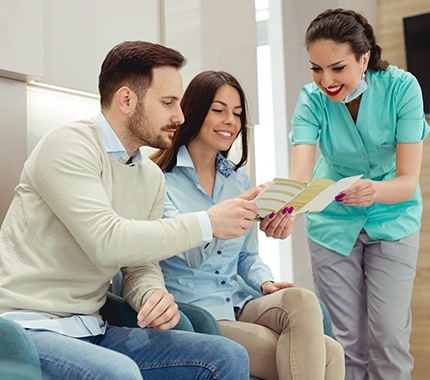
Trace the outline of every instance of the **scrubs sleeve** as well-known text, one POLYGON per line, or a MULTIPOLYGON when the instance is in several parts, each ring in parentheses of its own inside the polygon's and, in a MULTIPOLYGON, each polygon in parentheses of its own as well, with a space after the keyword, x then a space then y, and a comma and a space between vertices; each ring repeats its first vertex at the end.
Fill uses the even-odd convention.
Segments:
POLYGON ((423 99, 421 89, 418 82, 414 76, 409 73, 407 75, 399 88, 397 103, 397 125, 396 140, 400 143, 416 143, 424 140, 429 131, 429 127, 426 121, 423 109, 423 99))
POLYGON ((318 96, 316 96, 315 92, 309 92, 306 86, 301 89, 292 120, 292 130, 289 135, 292 145, 308 144, 315 145, 318 139, 320 131, 321 109, 321 105, 318 101, 318 96))

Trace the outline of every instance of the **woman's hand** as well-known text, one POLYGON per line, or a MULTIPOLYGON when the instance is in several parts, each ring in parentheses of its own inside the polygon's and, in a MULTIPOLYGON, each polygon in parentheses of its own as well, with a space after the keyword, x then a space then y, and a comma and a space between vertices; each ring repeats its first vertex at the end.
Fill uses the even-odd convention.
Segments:
POLYGON ((288 237, 292 232, 294 225, 294 218, 292 217, 293 207, 290 208, 286 207, 277 215, 273 212, 265 217, 260 223, 260 230, 264 232, 267 237, 272 237, 276 239, 284 239, 288 237))
POLYGON ((335 200, 340 203, 347 205, 356 206, 370 206, 374 202, 376 194, 376 189, 375 185, 373 181, 369 179, 360 179, 341 193, 335 197, 335 200))
POLYGON ((264 295, 274 293, 279 290, 287 288, 294 287, 294 283, 284 282, 279 282, 275 283, 270 281, 265 281, 261 286, 261 290, 264 295))

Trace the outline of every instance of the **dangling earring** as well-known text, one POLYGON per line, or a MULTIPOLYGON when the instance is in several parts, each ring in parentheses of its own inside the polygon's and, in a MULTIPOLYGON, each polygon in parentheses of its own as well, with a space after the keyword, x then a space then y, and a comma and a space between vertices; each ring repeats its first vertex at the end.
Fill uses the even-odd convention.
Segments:
POLYGON ((366 77, 366 73, 364 71, 362 74, 362 79, 361 77, 362 81, 365 81, 366 77))

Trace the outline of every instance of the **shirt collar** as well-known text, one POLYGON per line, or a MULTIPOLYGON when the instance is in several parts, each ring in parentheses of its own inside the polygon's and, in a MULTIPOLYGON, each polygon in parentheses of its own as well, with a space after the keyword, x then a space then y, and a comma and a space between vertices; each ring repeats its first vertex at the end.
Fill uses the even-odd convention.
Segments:
POLYGON ((127 154, 126 150, 118 137, 106 119, 104 115, 100 112, 96 117, 100 132, 102 141, 107 153, 123 164, 134 165, 142 161, 141 153, 139 149, 133 152, 131 156, 127 154))
MULTIPOLYGON (((233 170, 233 166, 230 161, 225 158, 219 151, 216 160, 216 164, 217 170, 223 177, 228 178, 232 174, 233 170)), ((177 167, 189 167, 195 170, 194 165, 187 149, 185 145, 183 145, 178 149, 177 160, 177 167)))

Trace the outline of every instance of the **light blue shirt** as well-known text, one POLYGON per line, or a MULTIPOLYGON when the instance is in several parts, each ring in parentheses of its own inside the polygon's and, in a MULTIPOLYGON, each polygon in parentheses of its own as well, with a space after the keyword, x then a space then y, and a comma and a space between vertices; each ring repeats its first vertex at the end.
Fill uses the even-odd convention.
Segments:
MULTIPOLYGON (((329 178, 335 180, 350 176, 363 174, 363 178, 368 178, 377 181, 387 180, 395 177, 396 163, 396 143, 417 143, 423 141, 429 131, 424 115, 421 90, 417 81, 411 74, 394 66, 390 66, 386 71, 367 71, 367 80, 368 88, 362 95, 359 112, 355 123, 344 103, 333 102, 313 83, 306 85, 301 90, 292 121, 293 128, 290 138, 292 145, 315 144, 319 140, 321 155, 314 169, 313 178, 329 178)), ((387 204, 375 203, 368 207, 347 206, 333 201, 323 212, 306 215, 306 230, 310 239, 327 248, 343 255, 348 256, 361 230, 364 229, 373 240, 394 241, 405 237, 420 229, 422 212, 422 199, 419 185, 415 194, 409 201, 395 204, 387 204)))
MULTIPOLYGON (((1 316, 15 321, 25 328, 30 329, 54 331, 67 336, 76 337, 94 336, 104 334, 106 330, 106 324, 101 317, 97 317, 90 315, 75 315, 70 317, 58 318, 51 318, 41 313, 17 312, 2 313, 1 316)), ((120 162, 129 165, 134 165, 139 163, 142 159, 139 148, 130 157, 127 153, 126 150, 118 137, 102 113, 99 113, 96 117, 103 143, 107 152, 120 162)), ((200 212, 196 214, 202 229, 203 239, 205 243, 212 241, 212 230, 209 218, 206 212, 200 212)))
MULTIPOLYGON (((214 239, 211 243, 182 253, 160 263, 164 275, 167 288, 174 296, 176 301, 198 305, 210 311, 218 319, 235 320, 235 308, 241 308, 247 300, 252 298, 243 291, 237 280, 238 274, 253 288, 259 291, 262 283, 274 279, 270 270, 259 258, 254 229, 250 229, 244 236, 235 239, 225 240, 214 239)), ((212 197, 211 198, 199 184, 196 170, 185 146, 178 149, 177 164, 171 172, 165 173, 167 195, 164 216, 171 217, 179 213, 185 213, 206 210, 212 206, 224 200, 233 198, 252 187, 249 177, 244 169, 233 170, 233 165, 219 153, 217 159, 217 173, 212 197)))

